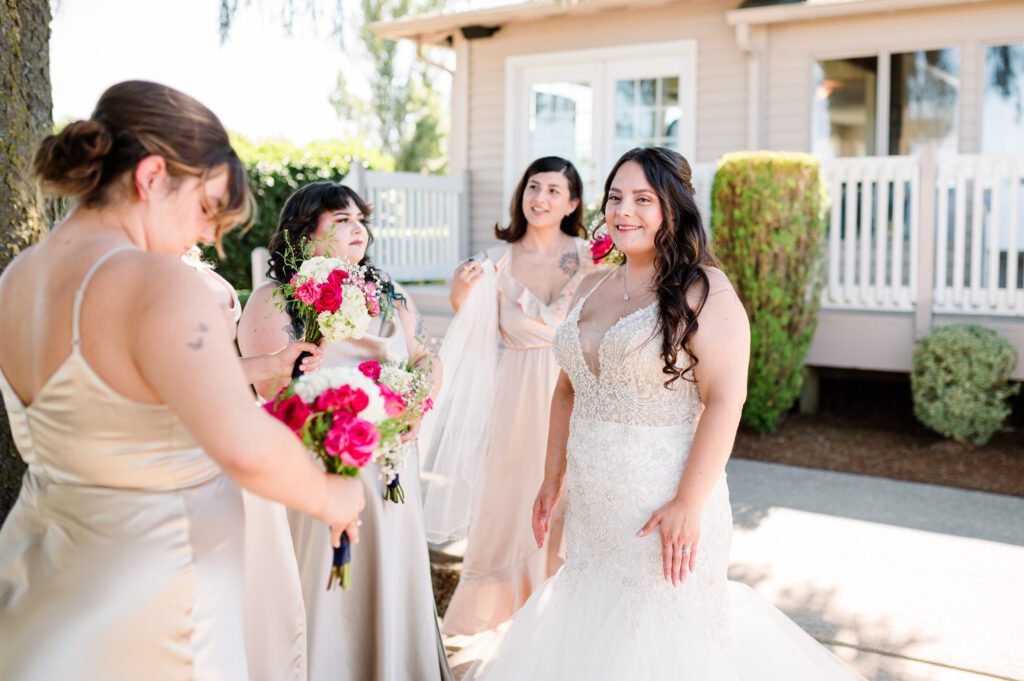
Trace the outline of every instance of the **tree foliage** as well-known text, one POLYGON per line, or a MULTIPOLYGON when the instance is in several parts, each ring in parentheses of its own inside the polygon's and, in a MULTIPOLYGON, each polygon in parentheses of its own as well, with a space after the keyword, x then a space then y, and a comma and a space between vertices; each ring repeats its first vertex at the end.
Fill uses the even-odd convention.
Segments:
POLYGON ((360 97, 349 75, 339 72, 337 88, 331 100, 340 116, 350 120, 358 126, 361 136, 373 141, 387 155, 394 159, 396 170, 418 172, 443 172, 445 164, 443 144, 445 136, 441 120, 441 100, 431 84, 431 77, 448 76, 444 70, 402 53, 399 43, 379 37, 370 27, 373 23, 443 8, 442 0, 360 0, 361 20, 358 31, 368 70, 365 74, 370 86, 370 97, 368 101, 360 97))

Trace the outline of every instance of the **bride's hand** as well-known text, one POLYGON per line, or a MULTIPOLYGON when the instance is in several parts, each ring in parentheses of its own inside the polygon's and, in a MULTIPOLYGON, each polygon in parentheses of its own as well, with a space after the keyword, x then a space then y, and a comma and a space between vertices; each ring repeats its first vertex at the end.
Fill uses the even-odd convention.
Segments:
POLYGON ((551 514, 560 496, 562 489, 562 482, 545 480, 542 484, 535 501, 533 509, 533 518, 532 523, 534 535, 539 549, 543 546, 544 539, 548 532, 551 514))
POLYGON ((683 583, 688 572, 694 572, 700 533, 700 511, 689 507, 683 502, 677 499, 673 499, 655 511, 647 523, 638 533, 637 537, 644 537, 660 527, 663 558, 663 570, 665 578, 675 585, 683 583))

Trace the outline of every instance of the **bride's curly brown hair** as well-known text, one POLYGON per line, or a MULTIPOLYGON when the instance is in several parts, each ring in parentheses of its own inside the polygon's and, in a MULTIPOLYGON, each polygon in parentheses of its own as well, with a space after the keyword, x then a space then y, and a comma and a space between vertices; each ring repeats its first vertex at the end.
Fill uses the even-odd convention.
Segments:
POLYGON ((613 179, 621 166, 631 162, 637 163, 657 196, 664 215, 664 221, 655 236, 655 275, 654 282, 659 312, 658 331, 662 337, 663 372, 669 376, 665 383, 667 388, 680 378, 696 382, 691 372, 700 361, 689 345, 698 328, 698 317, 709 295, 710 283, 705 268, 720 266, 711 250, 691 182, 692 172, 688 161, 679 153, 663 147, 637 148, 626 152, 616 163, 607 177, 602 205, 606 207, 613 179), (690 305, 686 295, 692 287, 699 287, 699 298, 695 306, 690 305), (689 362, 681 369, 678 362, 680 350, 686 354, 689 362))

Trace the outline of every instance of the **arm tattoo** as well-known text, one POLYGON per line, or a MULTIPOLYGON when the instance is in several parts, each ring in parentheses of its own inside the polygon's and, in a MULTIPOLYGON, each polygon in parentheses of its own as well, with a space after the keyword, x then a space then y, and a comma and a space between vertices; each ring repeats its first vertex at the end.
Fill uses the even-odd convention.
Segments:
POLYGON ((203 347, 204 335, 209 329, 204 323, 200 322, 194 330, 195 332, 199 334, 196 340, 191 342, 186 342, 186 345, 191 349, 197 351, 203 347))
POLYGON ((415 326, 414 337, 419 346, 429 355, 435 355, 434 341, 426 330, 421 316, 415 312, 416 325, 415 326))
POLYGON ((298 338, 294 328, 292 324, 288 324, 281 328, 286 332, 289 344, 296 342, 298 338))
POLYGON ((559 267, 566 275, 571 276, 575 275, 580 270, 580 263, 578 254, 575 252, 570 252, 563 255, 559 262, 559 267))

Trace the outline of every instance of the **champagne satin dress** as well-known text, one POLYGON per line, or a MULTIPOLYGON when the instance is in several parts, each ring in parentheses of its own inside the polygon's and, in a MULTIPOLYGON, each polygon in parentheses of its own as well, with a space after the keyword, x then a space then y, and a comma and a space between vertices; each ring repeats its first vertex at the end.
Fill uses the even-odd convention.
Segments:
POLYGON ((19 498, 0 531, 0 677, 8 681, 49 681, 60 679, 118 681, 248 680, 243 639, 242 602, 244 526, 241 493, 197 444, 168 406, 140 403, 118 394, 95 373, 81 352, 79 312, 89 279, 106 259, 122 249, 115 249, 97 260, 85 276, 74 298, 71 352, 29 406, 22 403, 1 371, 0 385, 18 451, 28 465, 19 498))
POLYGON ((498 366, 484 458, 483 480, 468 538, 460 580, 446 612, 441 630, 447 635, 474 634, 494 628, 506 621, 525 603, 535 589, 556 572, 564 561, 560 555, 565 503, 557 505, 552 516, 550 538, 542 549, 538 549, 532 530, 532 507, 543 478, 551 400, 560 369, 551 350, 552 336, 569 311, 570 304, 582 279, 595 269, 586 241, 578 239, 576 243, 580 267, 550 303, 546 303, 512 275, 512 249, 506 245, 487 250, 487 255, 496 267, 499 327, 504 349, 498 366))
MULTIPOLYGON (((289 511, 294 546, 299 565, 307 617, 309 681, 449 681, 452 677, 438 629, 433 595, 420 492, 418 455, 414 445, 399 478, 406 494, 402 505, 382 500, 383 484, 376 466, 370 462, 361 474, 367 506, 361 515, 360 542, 352 547, 351 590, 326 590, 332 555, 328 528, 304 515, 289 511)), ((389 357, 404 357, 408 355, 402 326, 386 321, 380 335, 367 334, 361 339, 325 344, 322 367, 355 366, 368 360, 383 361, 389 357)))

